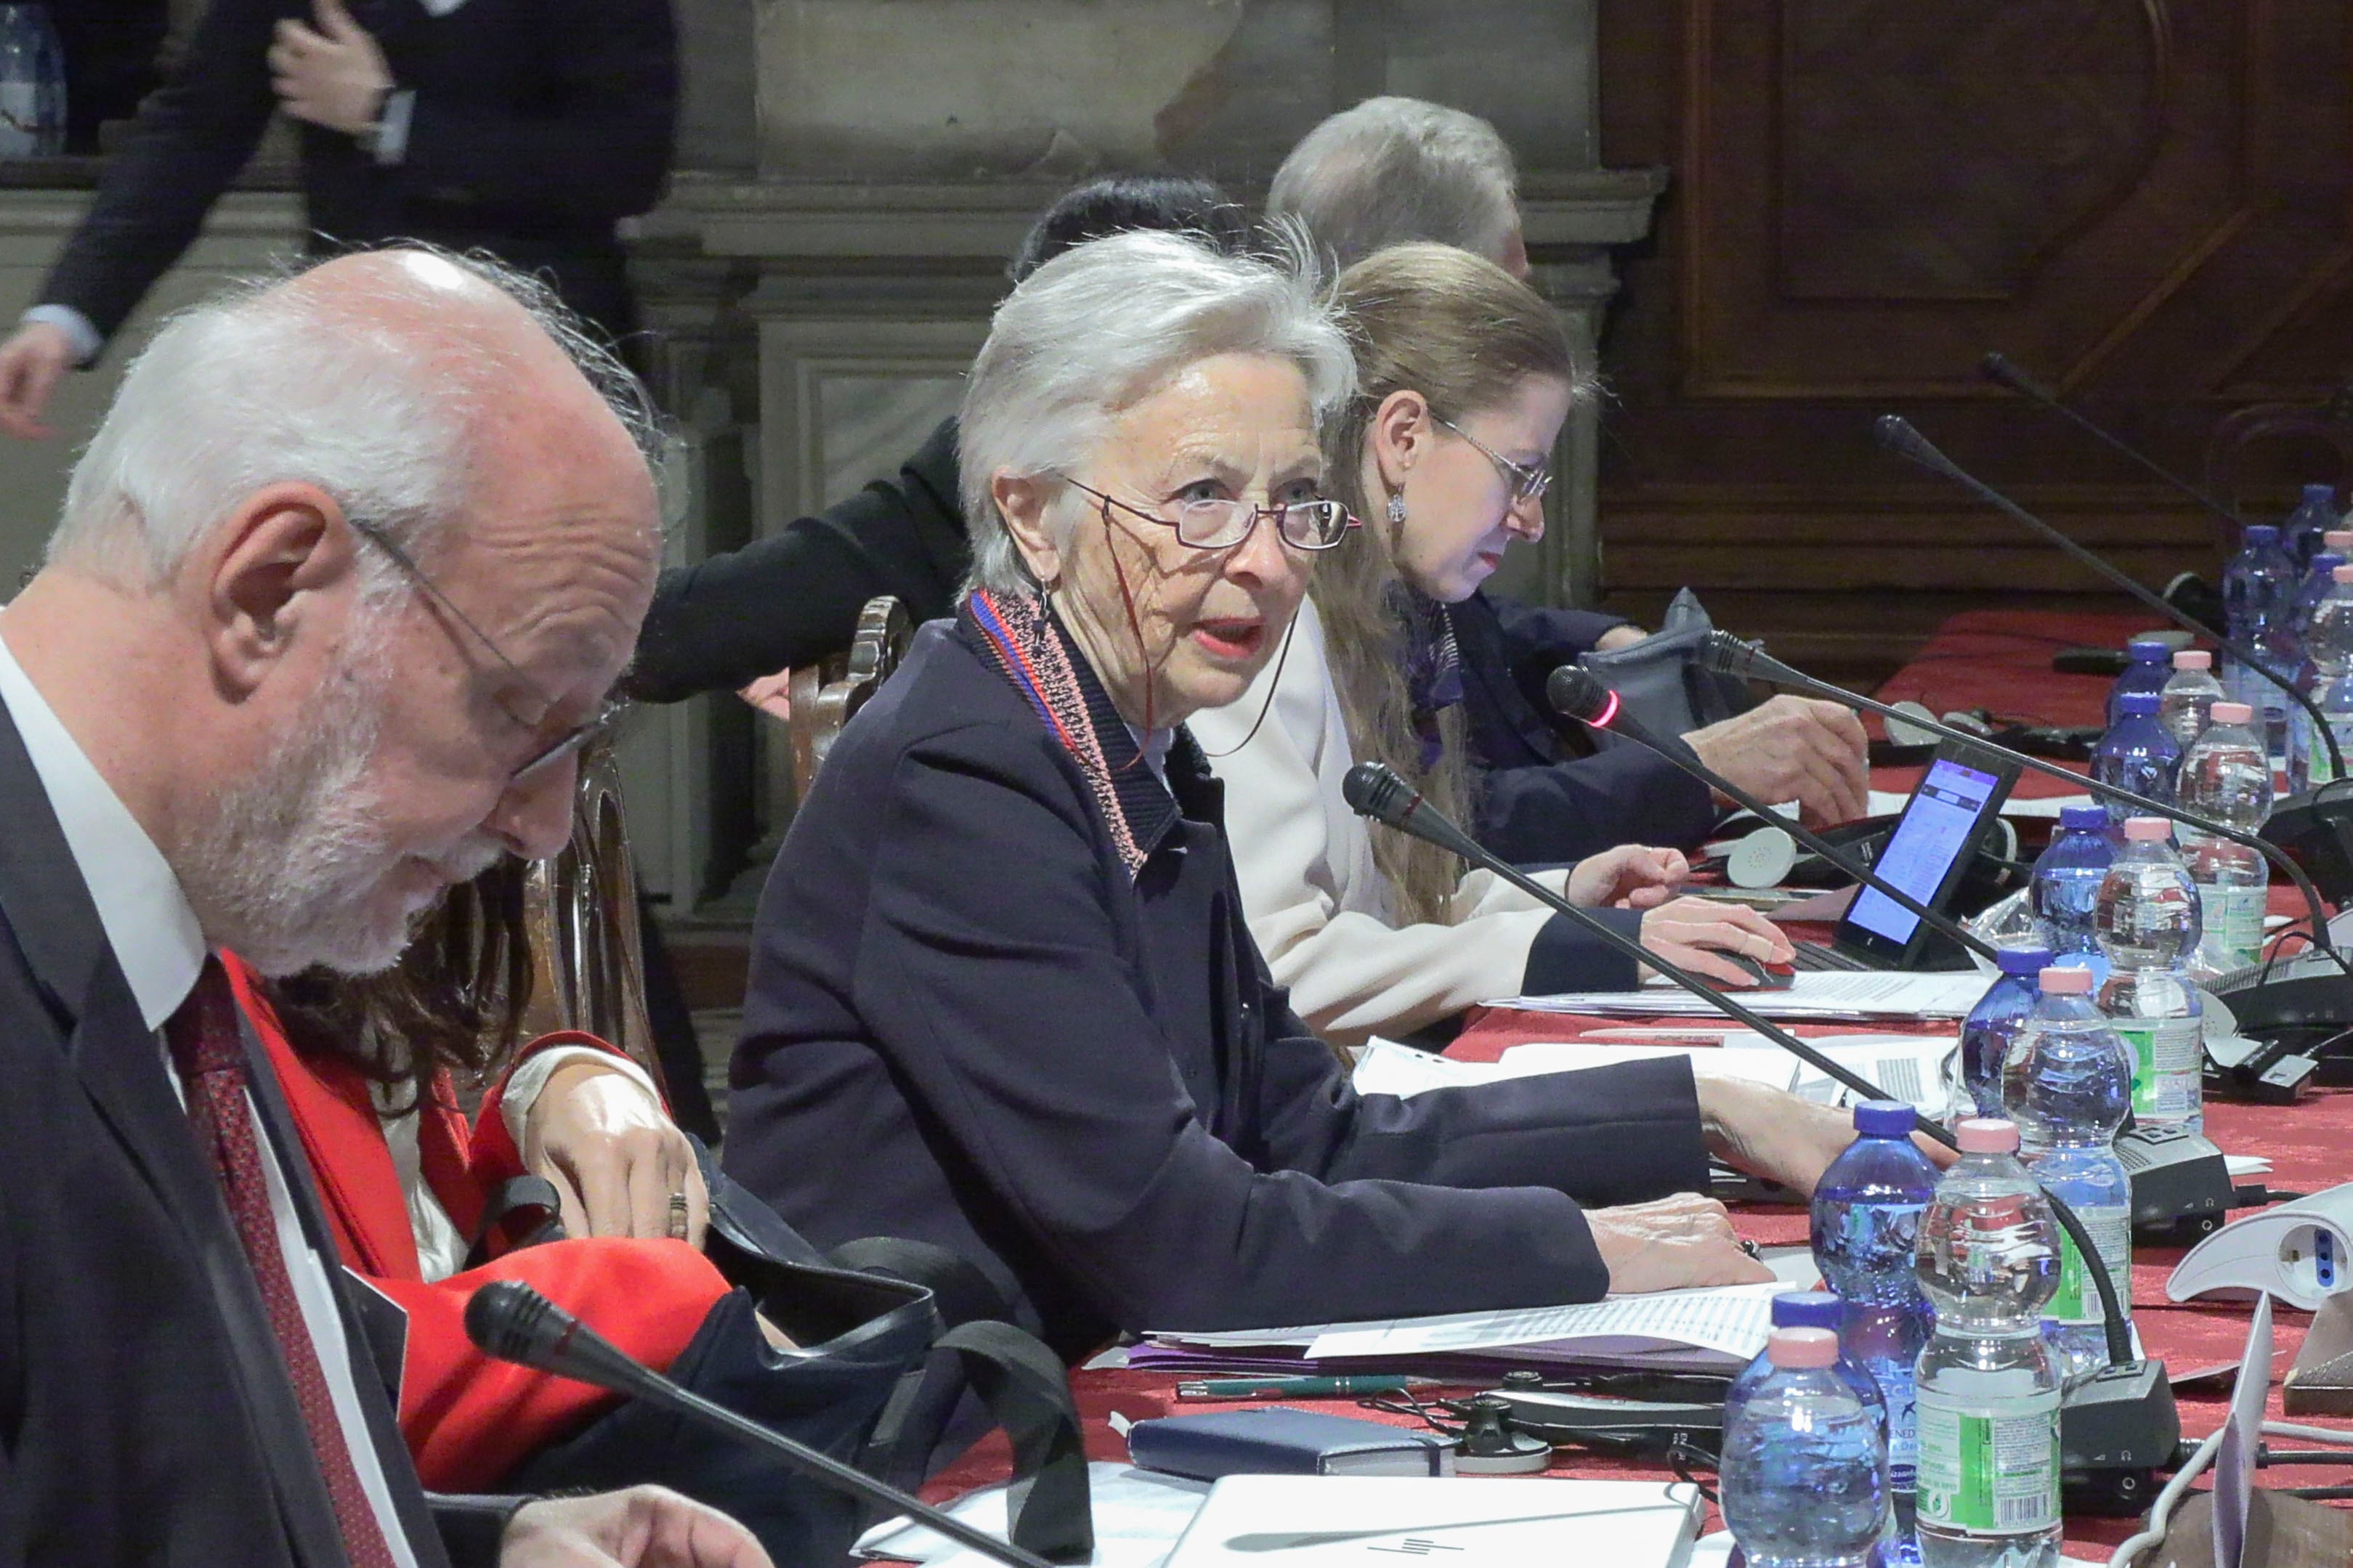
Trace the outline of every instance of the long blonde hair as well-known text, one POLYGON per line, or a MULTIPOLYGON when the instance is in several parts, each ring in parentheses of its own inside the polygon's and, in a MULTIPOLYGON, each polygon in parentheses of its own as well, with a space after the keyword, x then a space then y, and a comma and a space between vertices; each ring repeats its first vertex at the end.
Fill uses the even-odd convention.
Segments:
MULTIPOLYGON (((1435 766, 1424 769, 1404 664, 1404 634, 1392 597, 1402 583, 1396 563, 1400 527, 1388 520, 1388 496, 1365 494, 1365 450, 1375 416, 1386 397, 1407 389, 1421 395, 1433 415, 1455 422, 1509 402, 1530 378, 1559 380, 1583 395, 1567 339, 1555 310, 1530 289, 1493 263, 1451 247, 1416 242, 1382 250, 1345 271, 1336 286, 1337 303, 1357 366, 1358 392, 1326 426, 1324 446, 1332 493, 1365 521, 1357 539, 1319 561, 1310 591, 1326 632, 1327 654, 1354 756, 1388 763, 1446 815, 1463 821, 1474 795, 1460 704, 1439 715, 1440 753, 1435 766)), ((1399 923, 1449 923, 1460 870, 1454 856, 1392 831, 1374 833, 1374 860, 1394 889, 1393 916, 1399 923)))

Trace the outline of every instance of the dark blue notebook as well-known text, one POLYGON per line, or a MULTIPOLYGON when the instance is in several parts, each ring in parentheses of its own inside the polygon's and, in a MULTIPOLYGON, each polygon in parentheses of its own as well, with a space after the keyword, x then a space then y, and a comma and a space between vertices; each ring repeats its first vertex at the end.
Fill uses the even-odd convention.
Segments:
POLYGON ((1137 1467, 1202 1479, 1241 1474, 1436 1477, 1455 1473, 1451 1441, 1438 1435, 1356 1418, 1281 1407, 1256 1407, 1136 1422, 1126 1435, 1132 1459, 1137 1467))

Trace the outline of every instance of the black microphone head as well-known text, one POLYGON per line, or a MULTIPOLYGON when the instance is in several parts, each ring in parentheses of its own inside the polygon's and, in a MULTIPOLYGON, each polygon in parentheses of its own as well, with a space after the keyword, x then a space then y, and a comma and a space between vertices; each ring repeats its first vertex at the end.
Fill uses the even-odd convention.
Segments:
POLYGON ((1575 664, 1564 664, 1555 668, 1546 682, 1546 700, 1557 714, 1599 728, 1606 728, 1620 711, 1619 694, 1603 683, 1593 672, 1575 664))
POLYGON ((1696 652, 1698 663, 1709 672, 1746 679, 1751 675, 1755 660, 1760 651, 1757 646, 1718 627, 1707 633, 1700 641, 1696 652))
POLYGON ((1872 429, 1874 441, 1888 450, 1926 467, 1942 468, 1948 466, 1948 460, 1902 416, 1883 413, 1873 420, 1872 429))
POLYGON ((500 1279, 482 1286, 468 1300, 463 1321, 470 1341, 487 1356, 550 1371, 552 1361, 575 1320, 533 1287, 519 1280, 500 1279))
POLYGON ((1987 378, 2038 402, 2054 402, 2056 395, 1999 352, 1987 353, 1980 363, 1980 370, 1987 378))
POLYGON ((1356 813, 1391 826, 1400 826, 1418 798, 1411 787, 1387 764, 1368 760, 1354 765, 1343 778, 1343 799, 1356 813))

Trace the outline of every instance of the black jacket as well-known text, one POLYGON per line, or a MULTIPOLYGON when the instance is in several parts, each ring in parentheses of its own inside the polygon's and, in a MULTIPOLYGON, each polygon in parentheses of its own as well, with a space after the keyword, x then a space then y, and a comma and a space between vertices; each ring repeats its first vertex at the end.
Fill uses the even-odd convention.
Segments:
MULTIPOLYGON (((297 1403, 233 1222, 174 1091, 157 1036, 146 1028, 13 722, 0 713, 0 1565, 171 1563, 343 1568, 343 1544, 297 1403)), ((310 1240, 344 1289, 343 1323, 366 1422, 420 1567, 492 1563, 513 1500, 427 1501, 396 1426, 393 1401, 329 1231, 267 1058, 247 1031, 252 1092, 310 1240)))
POLYGON ((1590 756, 1576 757, 1540 712, 1544 682, 1554 668, 1591 648, 1602 635, 1623 621, 1597 613, 1535 607, 1479 594, 1447 609, 1461 663, 1468 746, 1479 778, 1477 836, 1483 846, 1505 859, 1523 865, 1569 863, 1622 843, 1694 848, 1706 837, 1718 815, 1709 790, 1664 760, 1632 743, 1611 744, 1590 756))
POLYGON ((1166 758, 1167 790, 1134 757, 1130 733, 1079 662, 1125 821, 1145 858, 1133 881, 1077 763, 989 660, 968 625, 923 627, 906 663, 842 734, 787 835, 758 912, 743 1040, 734 1058, 726 1167, 821 1247, 878 1233, 932 1241, 964 1253, 1011 1287, 1035 1328, 1065 1356, 1081 1356, 1120 1329, 1235 1328, 1594 1300, 1607 1278, 1577 1205, 1652 1198, 1704 1181, 1705 1163, 1688 1065, 1678 1059, 1396 1099, 1356 1096, 1335 1056, 1293 1016, 1249 938, 1220 823, 1222 788, 1183 731, 1166 758))
POLYGON ((735 551, 662 573, 642 631, 628 685, 638 700, 669 703, 708 691, 730 690, 786 668, 809 665, 849 647, 864 604, 875 595, 894 595, 918 623, 949 616, 970 562, 965 518, 958 502, 958 459, 955 420, 942 422, 892 479, 878 479, 835 506, 735 551))
MULTIPOLYGON (((566 301, 618 336, 628 329, 628 299, 615 221, 653 205, 670 163, 679 85, 670 0, 469 0, 437 18, 417 0, 351 0, 355 20, 378 39, 397 86, 417 95, 404 159, 387 168, 346 133, 301 125, 301 176, 314 253, 408 237, 461 249, 480 247, 524 270, 548 270, 566 301)), ((142 110, 127 143, 109 163, 94 205, 44 285, 40 301, 71 306, 108 337, 192 241, 210 207, 248 161, 277 105, 266 57, 276 21, 311 16, 309 0, 212 0, 176 78, 142 110)))

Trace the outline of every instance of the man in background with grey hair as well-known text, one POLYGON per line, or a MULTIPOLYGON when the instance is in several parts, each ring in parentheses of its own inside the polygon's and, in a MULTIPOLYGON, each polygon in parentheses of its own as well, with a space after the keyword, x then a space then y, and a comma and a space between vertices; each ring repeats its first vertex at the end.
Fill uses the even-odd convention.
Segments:
MULTIPOLYGON (((1520 863, 1571 862, 1620 843, 1664 841, 1693 848, 1711 833, 1724 802, 1660 757, 1630 744, 1574 759, 1519 679, 1521 671, 1547 671, 1588 651, 1622 649, 1648 635, 1617 616, 1525 605, 1481 592, 1446 610, 1460 647, 1468 745, 1481 775, 1480 838, 1492 851, 1520 863), (1679 832, 1660 833, 1662 802, 1679 832), (1651 802, 1636 826, 1636 805, 1651 802)), ((1408 97, 1370 98, 1322 121, 1287 155, 1270 185, 1269 216, 1293 219, 1344 268, 1387 247, 1418 240, 1450 245, 1486 258, 1525 280, 1530 272, 1512 153, 1492 123, 1456 109, 1408 97)), ((1685 735, 1703 763, 1767 802, 1797 802, 1807 821, 1822 826, 1862 816, 1869 807, 1865 735, 1852 713, 1830 702, 1780 695, 1745 713, 1685 735)))
POLYGON ((1371 98, 1319 123, 1288 155, 1273 177, 1268 198, 1269 216, 1295 217, 1344 268, 1387 247, 1418 240, 1451 245, 1491 259, 1524 280, 1529 274, 1511 151, 1492 124, 1462 110, 1405 96, 1371 98))
POLYGON ((283 1098, 229 984, 225 952, 277 976, 317 964, 366 973, 397 959, 415 915, 501 854, 548 856, 569 837, 575 757, 630 652, 655 574, 659 510, 621 379, 512 275, 419 250, 348 258, 180 317, 142 354, 78 468, 45 568, 0 616, 0 1564, 175 1561, 292 1567, 765 1568, 766 1554, 723 1516, 655 1488, 552 1502, 427 1500, 396 1426, 384 1368, 400 1351, 342 1268, 283 1098))

